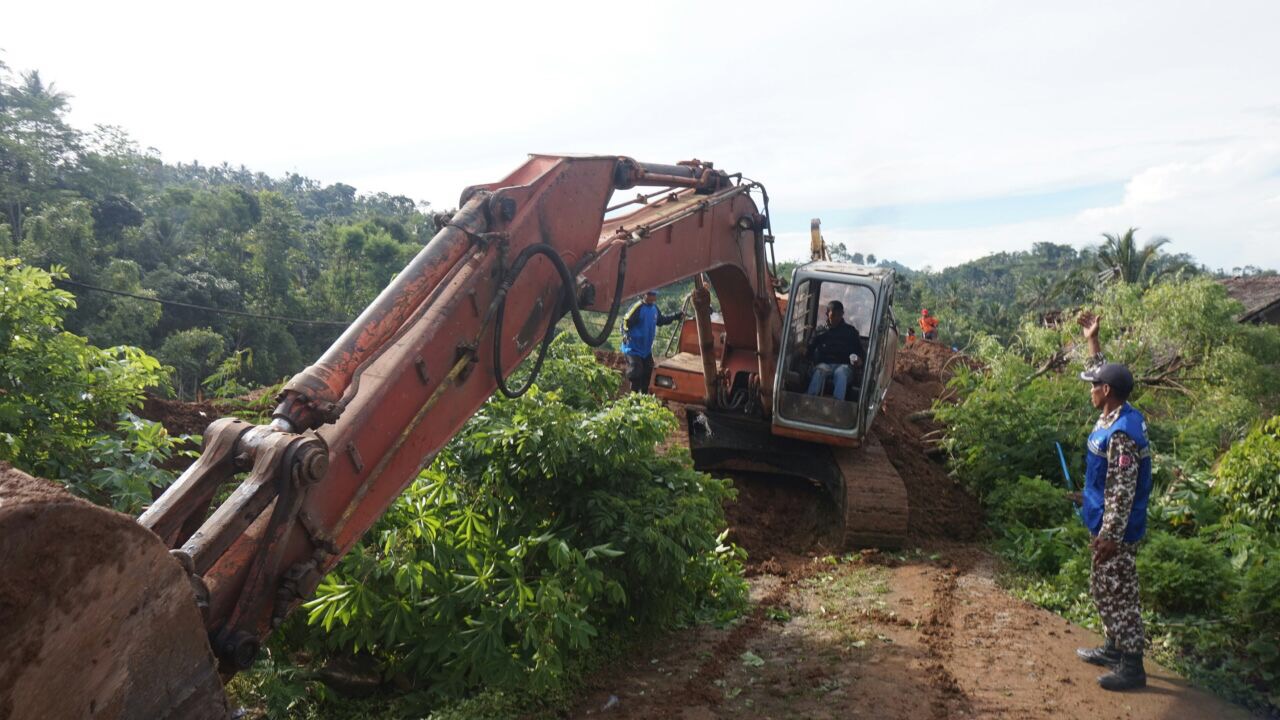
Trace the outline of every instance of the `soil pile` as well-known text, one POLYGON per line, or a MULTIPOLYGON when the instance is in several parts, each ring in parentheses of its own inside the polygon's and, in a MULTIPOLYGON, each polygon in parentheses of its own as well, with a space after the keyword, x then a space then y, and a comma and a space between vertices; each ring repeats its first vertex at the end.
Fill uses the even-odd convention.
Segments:
POLYGON ((934 445, 943 431, 943 426, 920 414, 931 408, 936 398, 945 398, 946 384, 956 363, 972 361, 938 344, 920 341, 900 349, 895 365, 894 382, 873 426, 873 430, 906 485, 910 503, 909 532, 914 540, 941 539, 973 539, 983 531, 982 512, 979 503, 961 488, 946 471, 942 457, 934 445))
POLYGON ((54 483, 31 477, 0 462, 0 534, 6 545, 0 556, 0 641, 5 649, 0 655, 0 717, 126 717, 211 719, 227 717, 224 694, 187 576, 157 537, 128 517, 75 498, 54 483))
POLYGON ((136 411, 139 417, 161 423, 171 435, 202 435, 209 424, 223 416, 225 412, 214 403, 209 401, 195 402, 185 402, 160 398, 152 395, 147 395, 142 406, 136 411))

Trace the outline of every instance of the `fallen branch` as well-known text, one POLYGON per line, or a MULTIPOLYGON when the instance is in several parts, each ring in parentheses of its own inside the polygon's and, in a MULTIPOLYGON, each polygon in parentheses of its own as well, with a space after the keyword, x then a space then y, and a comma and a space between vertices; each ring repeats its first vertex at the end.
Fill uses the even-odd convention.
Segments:
POLYGON ((1066 349, 1060 349, 1047 359, 1037 370, 1027 377, 1017 383, 1014 387, 1015 391, 1021 389, 1035 379, 1051 371, 1065 367, 1066 363, 1066 349))

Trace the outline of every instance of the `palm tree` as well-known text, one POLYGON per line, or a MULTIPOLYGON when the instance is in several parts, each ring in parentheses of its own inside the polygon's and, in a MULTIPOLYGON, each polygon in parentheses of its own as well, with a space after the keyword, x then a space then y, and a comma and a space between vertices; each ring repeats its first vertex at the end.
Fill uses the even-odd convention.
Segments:
POLYGON ((1160 248, 1170 242, 1169 238, 1159 237, 1153 238, 1139 248, 1134 236, 1138 228, 1130 228, 1121 235, 1103 234, 1105 241, 1097 250, 1098 277, 1101 282, 1112 282, 1135 283, 1145 286, 1149 285, 1161 276, 1166 270, 1160 248))

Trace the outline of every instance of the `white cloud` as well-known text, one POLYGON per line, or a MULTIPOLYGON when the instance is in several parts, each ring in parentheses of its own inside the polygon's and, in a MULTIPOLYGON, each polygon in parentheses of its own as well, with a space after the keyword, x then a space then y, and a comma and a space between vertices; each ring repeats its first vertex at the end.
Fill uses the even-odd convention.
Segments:
MULTIPOLYGON (((914 267, 932 266, 935 270, 996 252, 1028 250, 1032 243, 1045 241, 1082 247, 1099 243, 1103 232, 1117 233, 1138 226, 1140 242, 1160 235, 1172 239, 1168 252, 1189 253, 1212 267, 1228 269, 1251 264, 1264 267, 1280 268, 1280 143, 1268 142, 1254 146, 1235 145, 1191 161, 1164 164, 1139 171, 1126 183, 1123 200, 1115 206, 1091 208, 1065 217, 964 229, 910 230, 888 226, 853 228, 823 227, 828 242, 844 242, 850 249, 904 262, 914 267)), ((778 236, 778 255, 789 258, 805 257, 808 250, 808 234, 781 231, 778 236)))

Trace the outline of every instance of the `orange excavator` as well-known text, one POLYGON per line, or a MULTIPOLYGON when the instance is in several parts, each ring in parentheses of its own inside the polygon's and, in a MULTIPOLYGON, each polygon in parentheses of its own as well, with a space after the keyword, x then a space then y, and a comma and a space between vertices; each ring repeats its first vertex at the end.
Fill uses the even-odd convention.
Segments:
POLYGON ((811 262, 798 268, 787 285, 775 276, 767 194, 761 184, 695 160, 672 165, 643 163, 625 157, 535 155, 500 182, 469 187, 450 220, 319 360, 286 383, 268 425, 224 417, 208 426, 201 456, 136 521, 7 473, 0 480, 0 631, 0 718, 227 718, 223 681, 253 663, 263 639, 300 604, 492 393, 521 394, 505 378, 532 354, 531 384, 560 322, 567 314, 586 343, 599 346, 609 338, 623 297, 693 277, 693 317, 681 326, 679 352, 657 364, 654 392, 689 406, 691 452, 698 468, 785 473, 825 486, 840 509, 848 545, 896 546, 906 534, 908 506, 904 485, 868 431, 888 389, 897 343, 891 270, 829 262, 815 220, 811 262), (856 370, 845 398, 806 394, 809 371, 805 349, 826 303, 839 299, 862 338, 867 357, 850 360, 856 370), (593 333, 583 316, 585 310, 607 312, 604 330, 593 333), (614 197, 638 186, 658 189, 610 205, 614 197))

